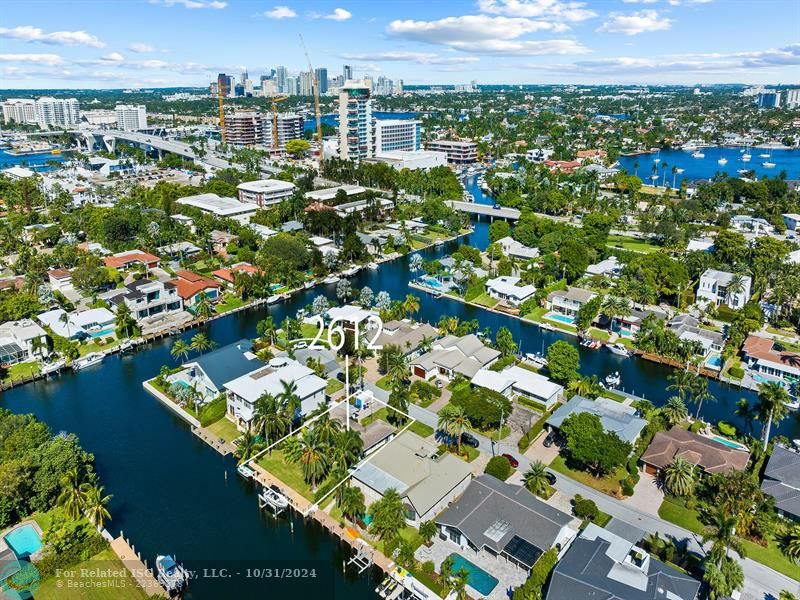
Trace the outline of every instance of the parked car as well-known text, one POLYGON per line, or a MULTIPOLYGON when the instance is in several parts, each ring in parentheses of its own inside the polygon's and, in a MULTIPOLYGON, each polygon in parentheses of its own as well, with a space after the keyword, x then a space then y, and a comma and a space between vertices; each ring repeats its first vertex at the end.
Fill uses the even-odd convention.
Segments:
POLYGON ((439 379, 438 378, 435 382, 436 387, 440 389, 442 389, 444 384, 443 380, 439 379))
POLYGON ((461 443, 468 446, 475 448, 479 448, 479 440, 473 435, 467 432, 463 432, 461 436, 461 443))
POLYGON ((505 457, 513 468, 518 468, 519 466, 519 462, 515 457, 510 454, 506 453, 505 453, 501 456, 505 457))
POLYGON ((495 203, 493 206, 493 209, 498 210, 502 208, 500 204, 499 203, 495 203))
POLYGON ((550 472, 546 472, 546 478, 548 482, 548 484, 552 486, 556 483, 557 479, 555 475, 554 474, 550 472))
POLYGON ((308 342, 302 340, 295 343, 294 346, 295 349, 304 349, 308 347, 308 342))
POLYGON ((551 431, 546 437, 543 442, 543 446, 547 448, 551 447, 555 442, 556 435, 554 431, 551 431))
POLYGON ((346 381, 346 374, 344 371, 341 371, 337 374, 336 379, 343 383, 346 381))

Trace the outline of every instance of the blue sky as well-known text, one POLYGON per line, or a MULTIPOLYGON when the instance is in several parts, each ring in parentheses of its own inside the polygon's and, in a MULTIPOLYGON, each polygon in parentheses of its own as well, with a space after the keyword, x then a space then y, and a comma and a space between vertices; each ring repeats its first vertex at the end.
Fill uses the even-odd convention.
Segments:
POLYGON ((340 73, 342 63, 354 64, 356 75, 382 75, 411 84, 455 83, 473 80, 484 83, 800 83, 800 0, 371 0, 337 0, 333 2, 282 0, 115 0, 97 1, 5 0, 0 22, 0 88, 101 88, 205 85, 220 71, 236 73, 247 67, 252 78, 279 64, 292 71, 304 70, 306 63, 298 34, 303 33, 315 67, 326 66, 331 75, 340 73))

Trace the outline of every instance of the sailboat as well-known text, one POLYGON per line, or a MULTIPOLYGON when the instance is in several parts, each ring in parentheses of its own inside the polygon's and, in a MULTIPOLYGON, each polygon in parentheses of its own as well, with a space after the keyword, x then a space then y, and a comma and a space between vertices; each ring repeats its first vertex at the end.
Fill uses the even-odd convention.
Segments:
POLYGON ((728 161, 726 158, 722 157, 717 161, 719 165, 723 165, 722 166, 726 165, 728 161))
POLYGON ((742 162, 748 162, 751 160, 751 156, 746 147, 745 150, 741 157, 742 162))
POLYGON ((764 168, 771 168, 775 167, 775 163, 771 161, 771 150, 770 152, 767 156, 767 160, 761 163, 764 168))
POLYGON ((692 158, 700 159, 705 158, 705 154, 699 149, 697 150, 691 154, 692 158))

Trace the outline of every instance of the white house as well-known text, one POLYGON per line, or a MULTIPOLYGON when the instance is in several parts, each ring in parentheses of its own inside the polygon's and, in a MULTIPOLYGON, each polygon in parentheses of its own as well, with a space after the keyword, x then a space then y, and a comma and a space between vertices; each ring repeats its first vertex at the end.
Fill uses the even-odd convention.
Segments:
POLYGON ((171 282, 152 281, 144 279, 139 279, 127 285, 123 288, 113 290, 100 295, 101 298, 116 306, 124 302, 131 311, 132 316, 139 320, 161 314, 183 310, 183 302, 176 285, 171 282))
POLYGON ((57 335, 69 339, 82 339, 86 337, 103 337, 114 333, 116 319, 115 314, 105 308, 101 307, 68 314, 62 309, 55 309, 40 314, 37 318, 39 322, 48 327, 57 335))
POLYGON ((527 300, 533 297, 536 289, 533 285, 519 285, 521 278, 514 276, 500 276, 486 281, 486 288, 490 297, 495 298, 508 303, 514 306, 518 306, 527 300))
POLYGON ((534 372, 515 365, 499 372, 484 368, 480 369, 472 378, 471 383, 498 392, 509 398, 520 396, 542 404, 549 410, 558 400, 563 392, 563 387, 534 372))
POLYGON ((50 286, 52 290, 57 290, 62 292, 73 289, 72 278, 71 272, 65 269, 56 268, 58 269, 52 269, 48 271, 48 278, 50 286))
POLYGON ((775 227, 763 218, 757 218, 747 215, 734 215, 731 220, 731 227, 737 231, 757 234, 771 234, 775 232, 775 227))
POLYGON ((711 269, 707 269, 701 276, 697 292, 698 303, 703 302, 713 303, 716 307, 725 304, 733 309, 740 309, 750 300, 752 281, 751 276, 741 275, 741 284, 740 289, 729 291, 729 286, 734 277, 733 273, 711 269))
POLYGON ((620 263, 616 256, 611 256, 599 262, 588 266, 586 272, 587 275, 592 276, 596 275, 615 278, 621 275, 624 265, 620 263))
POLYGON ((792 232, 800 231, 800 214, 794 213, 786 213, 782 215, 782 217, 787 229, 792 232))
POLYGON ((326 380, 317 376, 313 370, 288 357, 276 357, 271 360, 267 366, 231 380, 224 384, 227 395, 227 411, 229 418, 234 421, 241 430, 245 430, 253 419, 256 401, 266 392, 279 398, 284 390, 284 383, 294 385, 295 393, 300 401, 299 413, 306 416, 325 402, 326 380))
POLYGON ((194 207, 206 213, 222 218, 231 218, 242 223, 247 223, 252 215, 257 211, 258 205, 253 203, 241 202, 237 199, 225 197, 221 197, 216 194, 210 193, 204 193, 180 198, 175 201, 179 204, 194 207))
POLYGON ((292 196, 296 188, 293 183, 275 179, 265 179, 241 183, 237 187, 239 202, 246 204, 254 204, 261 208, 275 204, 292 196))
POLYGON ((538 257, 540 255, 538 248, 531 248, 508 236, 498 239, 496 243, 500 245, 504 254, 509 257, 516 258, 523 260, 529 260, 538 257))
POLYGON ((16 321, 11 321, 0 324, 0 364, 6 366, 15 364, 32 359, 35 355, 48 356, 49 352, 47 344, 47 332, 40 326, 30 319, 23 319, 16 321), (34 344, 39 344, 39 348, 34 353, 34 344))

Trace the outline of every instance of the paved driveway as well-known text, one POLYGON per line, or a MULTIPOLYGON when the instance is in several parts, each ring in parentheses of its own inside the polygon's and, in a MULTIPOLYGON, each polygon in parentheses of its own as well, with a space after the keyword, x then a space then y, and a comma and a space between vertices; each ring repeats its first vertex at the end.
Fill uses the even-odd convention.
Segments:
POLYGON ((544 447, 543 443, 546 437, 547 433, 543 430, 538 437, 529 447, 525 453, 525 457, 532 461, 537 460, 541 460, 545 465, 549 465, 559 454, 559 449, 556 444, 552 444, 549 448, 544 447))
POLYGON ((623 504, 634 507, 643 512, 649 513, 658 516, 658 510, 664 498, 664 494, 662 490, 659 486, 655 476, 647 473, 640 473, 640 479, 634 488, 634 495, 623 499, 623 504))

